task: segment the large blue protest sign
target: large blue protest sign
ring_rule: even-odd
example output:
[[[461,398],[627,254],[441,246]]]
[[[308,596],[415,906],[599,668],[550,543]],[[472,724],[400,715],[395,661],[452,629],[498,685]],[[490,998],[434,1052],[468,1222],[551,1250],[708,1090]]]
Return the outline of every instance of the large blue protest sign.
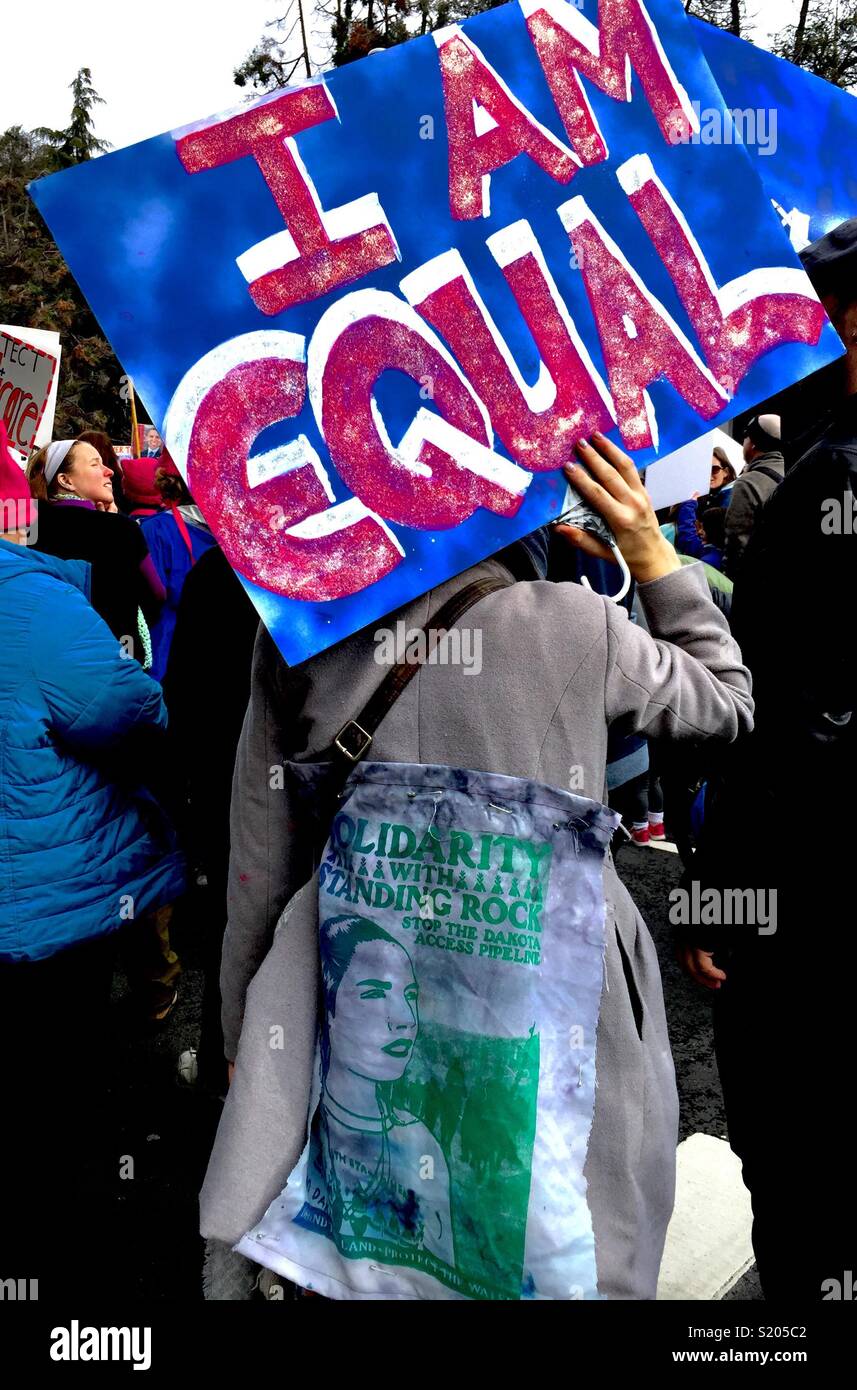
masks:
[[[730,111],[735,115],[733,128],[746,145],[764,185],[787,228],[793,245],[799,250],[857,213],[857,98],[821,78],[702,21],[693,20],[693,29]],[[705,138],[703,114],[699,138]]]
[[[614,433],[642,466],[825,364],[842,351],[740,145],[694,143],[698,109],[725,108],[678,0],[588,0],[583,9],[559,0],[522,0],[242,108],[66,171],[34,186],[33,195],[107,335],[284,655],[298,662],[558,514],[565,491],[559,466],[594,428]]]

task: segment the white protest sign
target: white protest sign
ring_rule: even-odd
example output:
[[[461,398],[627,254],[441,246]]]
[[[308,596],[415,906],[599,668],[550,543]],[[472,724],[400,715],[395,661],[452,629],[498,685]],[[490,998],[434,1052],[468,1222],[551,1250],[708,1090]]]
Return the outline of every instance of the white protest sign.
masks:
[[[719,428],[702,435],[697,439],[661,459],[646,470],[646,488],[656,511],[688,499],[695,493],[706,494],[710,489],[710,471],[714,446],[726,447],[724,441],[731,446],[732,442]]]
[[[34,448],[51,440],[58,382],[60,349],[58,333],[9,325],[0,325],[0,418],[5,423],[13,456],[23,465]]]

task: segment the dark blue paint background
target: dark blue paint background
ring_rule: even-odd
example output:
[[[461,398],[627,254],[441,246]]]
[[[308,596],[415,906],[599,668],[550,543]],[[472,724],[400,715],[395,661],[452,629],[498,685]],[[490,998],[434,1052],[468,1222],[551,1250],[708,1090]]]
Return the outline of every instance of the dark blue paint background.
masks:
[[[777,144],[773,154],[762,154],[757,146],[747,146],[768,194],[788,212],[793,208],[810,215],[809,240],[817,239],[844,220],[857,215],[857,98],[852,94],[734,36],[695,19],[691,26],[730,109],[760,108],[777,111]]]
[[[581,193],[644,281],[695,343],[694,334],[670,280],[615,177],[615,168],[633,154],[649,152],[659,175],[687,217],[719,285],[756,267],[798,264],[742,147],[670,145],[663,139],[635,76],[633,103],[617,103],[585,84],[610,150],[610,160],[559,186],[523,155],[491,177],[491,217],[455,223],[449,215],[445,121],[435,42],[428,36],[335,71],[326,78],[341,118],[303,132],[296,142],[326,209],[375,191],[396,235],[403,259],[346,289],[371,286],[397,293],[401,276],[454,245],[459,248],[526,381],[536,380],[539,354],[485,242],[488,235],[523,216],[530,220],[561,293],[602,376],[606,371],[580,271],[571,268],[571,247],[555,208]],[[192,177],[181,168],[171,134],[166,134],[38,182],[31,193],[152,419],[161,423],[176,385],[200,357],[225,339],[261,328],[289,329],[308,338],[335,294],[269,318],[256,308],[234,260],[253,244],[282,229],[282,220],[260,172],[251,157]],[[396,527],[407,556],[393,573],[361,593],[329,604],[299,604],[246,585],[286,659],[294,663],[332,644],[558,514],[565,489],[560,474],[536,475],[516,519],[505,522],[482,509],[451,533]],[[564,132],[518,5],[508,5],[465,23],[465,29],[529,111],[565,143]],[[817,350],[787,344],[758,362],[719,419],[728,419],[842,353],[839,339],[827,327]],[[704,109],[723,103],[678,0],[649,0],[648,7],[677,78]],[[660,454],[668,453],[710,428],[663,382],[650,388],[660,428]],[[379,387],[378,398],[394,442],[401,437],[418,403],[414,383],[391,372]],[[255,451],[304,432],[326,462],[327,454],[308,403],[299,418],[265,431]],[[419,138],[425,116],[434,121],[434,140]],[[337,501],[349,495],[330,468]],[[596,22],[597,0],[586,0],[585,14]],[[642,467],[656,455],[642,450],[635,459]]]

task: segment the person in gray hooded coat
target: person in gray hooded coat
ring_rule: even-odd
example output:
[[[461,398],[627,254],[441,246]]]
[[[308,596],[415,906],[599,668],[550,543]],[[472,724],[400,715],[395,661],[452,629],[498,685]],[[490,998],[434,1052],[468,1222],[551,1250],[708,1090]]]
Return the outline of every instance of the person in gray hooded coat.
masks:
[[[575,487],[606,518],[639,588],[651,633],[629,622],[625,610],[578,585],[521,580],[511,554],[490,558],[417,599],[389,618],[386,626],[426,627],[443,603],[477,577],[499,575],[519,580],[479,600],[463,621],[481,632],[482,669],[476,677],[462,665],[424,664],[387,714],[373,738],[372,760],[459,766],[569,787],[604,801],[608,727],[615,725],[663,738],[733,740],[752,725],[750,680],[728,626],[711,600],[700,564],[682,566],[661,532],[632,460],[600,435],[577,448],[589,472],[574,464],[566,471]],[[229,905],[221,978],[226,1056],[237,1064],[201,1196],[201,1232],[220,1256],[260,1219],[296,1163],[305,1142],[317,1025],[318,929],[308,819],[281,774],[286,761],[317,762],[347,719],[358,714],[383,677],[374,628],[367,628],[295,669],[286,668],[264,628],[257,638],[250,700],[237,758],[233,791]],[[599,1293],[611,1299],[653,1299],[673,1199],[678,1106],[657,958],[649,933],[608,856],[604,872],[607,946],[596,1060],[598,1090],[585,1171],[595,1239]],[[593,554],[611,554],[591,534],[562,526],[570,542]],[[209,1280],[208,1297],[232,1297]]]

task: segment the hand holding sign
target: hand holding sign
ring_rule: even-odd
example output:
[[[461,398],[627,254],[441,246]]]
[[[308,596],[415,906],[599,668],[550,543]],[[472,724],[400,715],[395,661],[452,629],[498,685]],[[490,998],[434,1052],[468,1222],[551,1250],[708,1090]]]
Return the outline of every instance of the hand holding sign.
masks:
[[[581,439],[576,449],[585,468],[577,464],[568,464],[564,471],[570,483],[582,496],[585,502],[601,515],[609,527],[634,579],[639,583],[651,582],[681,567],[675,551],[662,535],[648,495],[633,461],[602,434],[595,433],[591,444]],[[558,523],[556,531],[585,553],[615,562],[615,556],[609,547],[589,532],[579,527]]]

